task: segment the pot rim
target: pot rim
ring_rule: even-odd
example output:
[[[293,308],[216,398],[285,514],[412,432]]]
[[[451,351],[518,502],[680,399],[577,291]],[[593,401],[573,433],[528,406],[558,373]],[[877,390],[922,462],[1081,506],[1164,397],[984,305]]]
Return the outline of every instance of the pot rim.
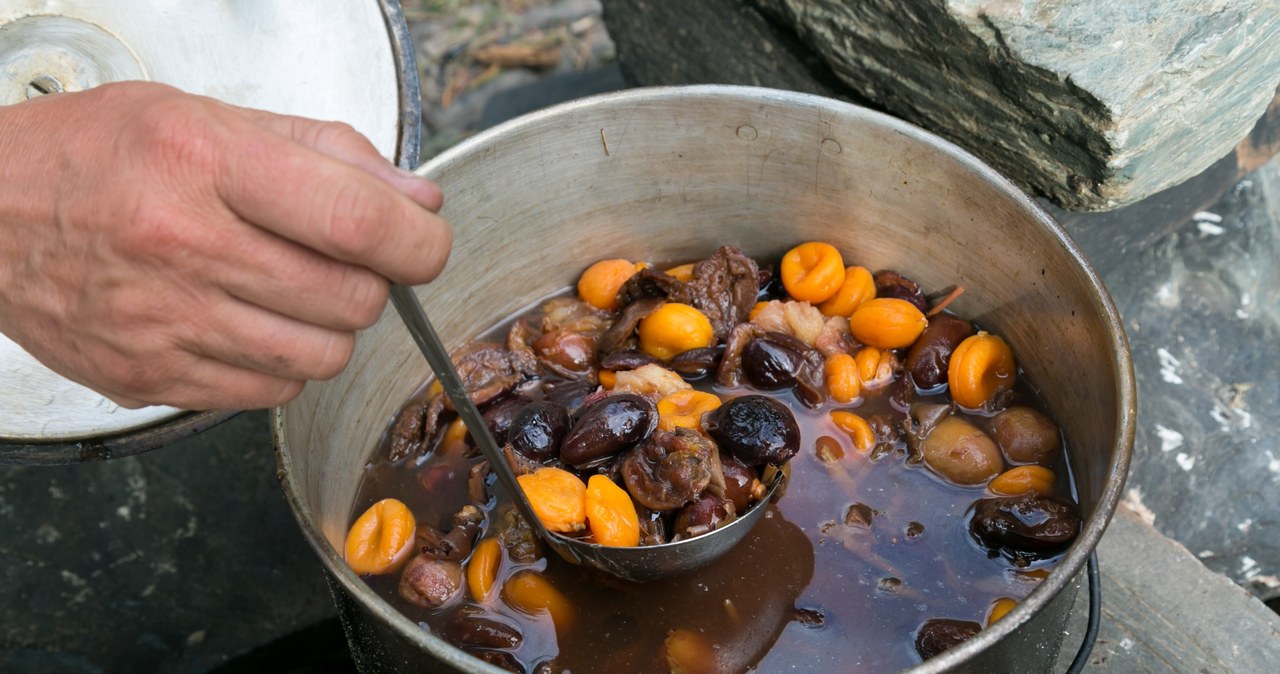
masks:
[[[1110,293],[1069,235],[1043,208],[1010,181],[968,151],[943,138],[900,119],[850,103],[817,95],[759,87],[711,84],[636,88],[577,99],[517,117],[476,135],[452,147],[417,169],[419,175],[447,173],[450,165],[518,129],[580,109],[603,106],[647,105],[692,97],[766,101],[816,108],[838,108],[844,114],[885,127],[944,153],[978,175],[1028,213],[1048,232],[1083,274],[1090,288],[1093,308],[1103,318],[1116,375],[1115,408],[1117,431],[1104,487],[1088,520],[1055,571],[1001,620],[960,645],[905,671],[915,674],[931,674],[957,668],[1021,627],[1078,577],[1114,514],[1127,476],[1136,429],[1137,393],[1127,334]],[[419,626],[377,595],[346,564],[339,551],[328,543],[310,511],[303,506],[284,435],[285,406],[271,409],[271,430],[277,458],[278,478],[301,529],[329,573],[352,596],[401,635],[444,662],[461,669],[499,674],[505,671],[470,656]]]

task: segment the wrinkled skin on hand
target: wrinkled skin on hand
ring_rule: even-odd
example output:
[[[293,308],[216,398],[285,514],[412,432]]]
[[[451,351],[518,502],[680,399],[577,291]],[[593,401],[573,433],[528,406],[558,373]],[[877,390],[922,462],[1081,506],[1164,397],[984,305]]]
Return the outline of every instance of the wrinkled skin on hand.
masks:
[[[377,321],[387,303],[388,279],[407,284],[427,283],[441,271],[451,243],[449,226],[434,213],[443,201],[438,187],[391,166],[363,136],[347,126],[238,108],[155,83],[108,84],[85,92],[54,94],[0,109],[0,330],[53,370],[130,408],[161,403],[190,409],[251,408],[281,404],[297,395],[306,380],[332,378],[345,367],[354,347],[354,332]]]

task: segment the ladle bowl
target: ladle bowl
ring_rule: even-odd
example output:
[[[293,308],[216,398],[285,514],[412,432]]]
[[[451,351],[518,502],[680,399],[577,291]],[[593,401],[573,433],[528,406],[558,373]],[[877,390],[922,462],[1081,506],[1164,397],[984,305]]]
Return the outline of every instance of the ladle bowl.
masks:
[[[440,383],[445,394],[452,403],[493,470],[524,518],[544,542],[563,558],[572,563],[587,566],[624,580],[645,582],[696,570],[718,559],[740,542],[763,515],[769,503],[785,479],[783,471],[776,469],[763,498],[730,523],[696,537],[659,545],[626,547],[606,546],[562,535],[547,529],[539,519],[518,483],[514,473],[489,430],[481,414],[466,392],[445,348],[411,289],[394,283],[390,291],[391,301]]]

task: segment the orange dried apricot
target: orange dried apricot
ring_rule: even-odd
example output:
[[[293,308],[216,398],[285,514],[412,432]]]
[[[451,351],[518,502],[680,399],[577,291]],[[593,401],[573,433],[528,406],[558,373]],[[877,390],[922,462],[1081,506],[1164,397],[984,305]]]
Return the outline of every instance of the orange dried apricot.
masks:
[[[485,601],[495,585],[502,559],[502,546],[496,538],[485,538],[477,543],[467,566],[466,575],[468,591],[473,600],[480,602]]]
[[[854,356],[857,366],[858,375],[865,388],[879,388],[893,381],[893,358],[890,352],[870,346],[866,346],[858,350]]]
[[[869,270],[859,265],[846,268],[844,281],[835,294],[818,305],[819,310],[826,316],[836,316],[847,317],[851,316],[858,306],[876,296],[876,288],[873,276]]]
[[[507,580],[502,589],[502,598],[507,604],[532,615],[543,613],[549,614],[558,632],[563,633],[571,626],[575,615],[573,607],[569,600],[544,577],[535,571],[520,571]]]
[[[885,297],[871,299],[862,303],[853,313],[850,318],[850,329],[856,339],[864,344],[881,349],[894,349],[907,347],[913,344],[927,325],[927,320],[922,312],[906,300]]]
[[[1014,496],[1032,493],[1048,496],[1052,494],[1055,476],[1052,470],[1036,465],[1026,465],[1013,468],[999,475],[990,482],[988,487],[992,493],[1008,496]]]
[[[440,446],[438,450],[441,454],[460,454],[467,451],[467,446],[468,430],[462,418],[456,419],[447,426],[442,438]]]
[[[833,246],[823,242],[806,242],[788,251],[781,260],[781,276],[785,289],[793,299],[817,304],[831,298],[843,285],[845,278],[845,269],[841,253]]]
[[[1002,597],[994,601],[988,613],[987,622],[987,626],[989,627],[1005,616],[1010,611],[1017,606],[1017,601],[1006,597]]]
[[[611,389],[615,387],[617,377],[616,372],[609,370],[600,370],[597,375],[599,384],[606,389]]]
[[[677,426],[696,430],[700,430],[702,416],[720,406],[721,400],[715,394],[689,389],[670,394],[658,401],[657,408],[659,415],[658,427],[663,430],[674,431]]]
[[[687,629],[676,629],[669,632],[664,642],[667,664],[673,674],[710,674],[717,671],[715,650],[707,638],[697,632]]]
[[[664,272],[682,282],[688,282],[692,280],[693,276],[694,263],[689,263],[670,268]]]
[[[861,380],[859,376],[858,367],[854,357],[847,353],[834,353],[826,358],[824,365],[824,373],[826,384],[832,399],[838,403],[850,403],[861,395]]]
[[[686,304],[669,302],[662,305],[640,321],[638,331],[640,349],[647,354],[665,361],[688,350],[710,346],[714,338],[714,331],[708,318],[697,309]]]
[[[412,549],[416,525],[414,515],[404,503],[394,498],[387,498],[374,503],[351,526],[344,547],[344,559],[356,574],[385,574],[396,570],[407,560]]]
[[[831,412],[831,418],[837,427],[849,435],[858,451],[865,453],[869,452],[875,445],[875,435],[868,422],[858,414],[843,410],[836,410]]]
[[[638,517],[635,507],[628,492],[603,475],[597,474],[589,478],[585,500],[587,518],[591,533],[596,543],[606,546],[619,547],[633,547],[639,544],[640,532]]]
[[[532,473],[518,476],[518,481],[535,512],[546,528],[552,531],[563,532],[580,531],[586,527],[586,512],[585,507],[586,485],[576,476],[562,469],[551,467],[543,467]]]
[[[636,264],[624,259],[606,259],[594,263],[583,272],[578,281],[577,288],[579,296],[589,304],[601,310],[612,311],[618,308],[617,294],[624,283],[637,272]]]
[[[1016,366],[1012,351],[1001,337],[981,331],[962,341],[954,350],[948,366],[948,381],[951,399],[962,407],[973,409],[983,408],[993,401],[998,395],[1013,388],[1016,380]]]

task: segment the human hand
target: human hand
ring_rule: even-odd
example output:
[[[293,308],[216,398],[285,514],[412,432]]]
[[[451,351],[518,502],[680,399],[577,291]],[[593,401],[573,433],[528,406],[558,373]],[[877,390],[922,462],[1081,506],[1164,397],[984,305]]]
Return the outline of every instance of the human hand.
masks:
[[[188,409],[253,408],[280,404],[297,396],[306,380],[331,378],[341,371],[352,353],[356,330],[371,325],[385,308],[389,280],[408,284],[427,283],[443,269],[451,241],[450,227],[436,214],[443,200],[436,185],[391,166],[365,138],[347,126],[239,108],[154,83],[117,83],[82,92],[50,95],[0,110],[0,329],[45,365],[129,408],[159,403]]]

